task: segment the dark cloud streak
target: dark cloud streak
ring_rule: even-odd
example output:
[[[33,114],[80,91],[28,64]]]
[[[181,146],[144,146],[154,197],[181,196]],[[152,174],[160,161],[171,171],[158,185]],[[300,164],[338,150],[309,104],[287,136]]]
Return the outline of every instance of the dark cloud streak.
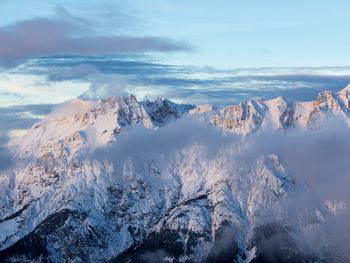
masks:
[[[191,66],[178,66],[160,63],[151,56],[139,54],[120,54],[116,56],[93,57],[89,56],[65,56],[41,58],[31,62],[32,66],[28,69],[24,69],[26,73],[44,75],[51,81],[75,80],[86,81],[96,84],[96,80],[103,79],[115,80],[112,75],[124,76],[130,87],[144,87],[144,90],[160,91],[159,96],[166,97],[171,100],[183,101],[196,104],[209,103],[219,105],[231,105],[253,97],[261,97],[267,99],[283,96],[289,101],[307,101],[314,100],[319,92],[327,90],[336,92],[345,87],[350,81],[350,68],[280,68],[274,68],[223,70]],[[104,95],[118,95],[113,87],[119,83],[110,83],[110,91],[106,90],[103,85]],[[93,86],[97,95],[98,84]],[[202,76],[199,78],[195,77],[198,72]],[[193,101],[194,97],[203,99]],[[338,70],[345,73],[339,75]],[[310,73],[300,73],[305,71]]]
[[[164,52],[187,51],[191,50],[190,46],[184,43],[165,38],[152,36],[109,35],[99,35],[94,26],[94,23],[87,19],[74,16],[62,7],[57,8],[55,17],[51,18],[35,18],[18,22],[7,26],[0,27],[0,63],[4,66],[12,66],[23,62],[31,58],[54,55],[88,55],[93,56],[110,55],[118,53],[129,52],[141,53],[144,52]]]

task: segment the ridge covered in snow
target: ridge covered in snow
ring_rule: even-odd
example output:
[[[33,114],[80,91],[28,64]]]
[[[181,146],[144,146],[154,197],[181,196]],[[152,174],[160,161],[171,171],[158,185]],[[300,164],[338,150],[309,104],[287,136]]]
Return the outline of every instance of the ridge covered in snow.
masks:
[[[237,105],[221,108],[211,105],[178,105],[166,99],[138,102],[134,96],[116,97],[94,101],[76,99],[64,105],[39,122],[33,125],[26,135],[9,143],[8,149],[15,164],[0,170],[0,256],[6,262],[49,260],[55,262],[192,262],[288,262],[292,258],[296,262],[311,262],[329,260],[321,250],[306,245],[295,237],[289,226],[264,219],[264,215],[292,196],[310,187],[308,182],[296,174],[282,151],[261,144],[263,140],[259,131],[268,131],[276,137],[302,130],[307,132],[320,129],[334,118],[340,119],[346,125],[350,125],[350,85],[337,93],[323,92],[312,102],[288,102],[282,97],[269,100],[254,98]],[[330,214],[341,210],[342,204],[329,203],[310,212],[310,223],[300,227],[299,231],[311,228]]]

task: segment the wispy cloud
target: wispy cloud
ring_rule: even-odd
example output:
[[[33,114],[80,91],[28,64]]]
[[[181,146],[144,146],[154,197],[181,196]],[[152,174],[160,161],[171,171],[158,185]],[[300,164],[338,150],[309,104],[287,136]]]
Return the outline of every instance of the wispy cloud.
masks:
[[[8,141],[10,137],[20,133],[24,133],[24,130],[29,129],[34,123],[38,121],[50,112],[56,106],[52,104],[41,104],[39,105],[28,105],[9,107],[0,107],[0,146]]]

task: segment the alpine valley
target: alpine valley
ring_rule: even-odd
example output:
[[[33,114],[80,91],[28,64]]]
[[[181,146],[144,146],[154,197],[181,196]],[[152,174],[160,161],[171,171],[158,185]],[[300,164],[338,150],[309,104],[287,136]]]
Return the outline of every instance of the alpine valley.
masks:
[[[4,159],[0,172],[0,262],[264,262],[350,262],[341,235],[329,226],[341,226],[341,219],[347,219],[347,200],[338,196],[320,194],[324,182],[335,174],[348,174],[349,144],[341,139],[349,135],[350,115],[350,85],[337,93],[325,91],[311,102],[288,102],[283,97],[267,100],[256,98],[228,107],[181,105],[165,99],[139,102],[134,96],[112,97],[95,101],[76,99],[65,104],[34,125],[24,136],[13,140],[0,150],[0,158]],[[325,162],[324,148],[328,150],[338,146],[337,155]],[[345,228],[338,232],[349,233]]]

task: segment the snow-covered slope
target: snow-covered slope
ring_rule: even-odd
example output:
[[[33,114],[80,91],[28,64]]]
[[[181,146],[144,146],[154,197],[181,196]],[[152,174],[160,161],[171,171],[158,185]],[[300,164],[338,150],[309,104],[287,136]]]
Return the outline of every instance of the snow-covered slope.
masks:
[[[254,99],[232,106],[221,109],[211,105],[194,106],[190,105],[178,105],[166,100],[147,101],[139,103],[134,96],[109,98],[97,101],[74,100],[58,109],[42,121],[35,124],[25,136],[10,143],[8,147],[17,160],[14,165],[0,172],[0,258],[5,262],[37,261],[44,260],[55,262],[160,262],[255,262],[266,259],[261,243],[262,235],[267,239],[276,234],[285,235],[284,243],[293,248],[286,252],[276,247],[276,254],[293,257],[297,262],[310,260],[311,255],[301,254],[285,227],[273,225],[263,225],[258,227],[259,215],[299,189],[298,184],[285,168],[279,156],[274,153],[255,153],[247,155],[245,136],[263,128],[282,131],[296,127],[315,129],[334,114],[349,123],[350,85],[338,93],[322,92],[314,102],[288,102],[282,97],[270,100]],[[209,138],[219,139],[213,143]]]

